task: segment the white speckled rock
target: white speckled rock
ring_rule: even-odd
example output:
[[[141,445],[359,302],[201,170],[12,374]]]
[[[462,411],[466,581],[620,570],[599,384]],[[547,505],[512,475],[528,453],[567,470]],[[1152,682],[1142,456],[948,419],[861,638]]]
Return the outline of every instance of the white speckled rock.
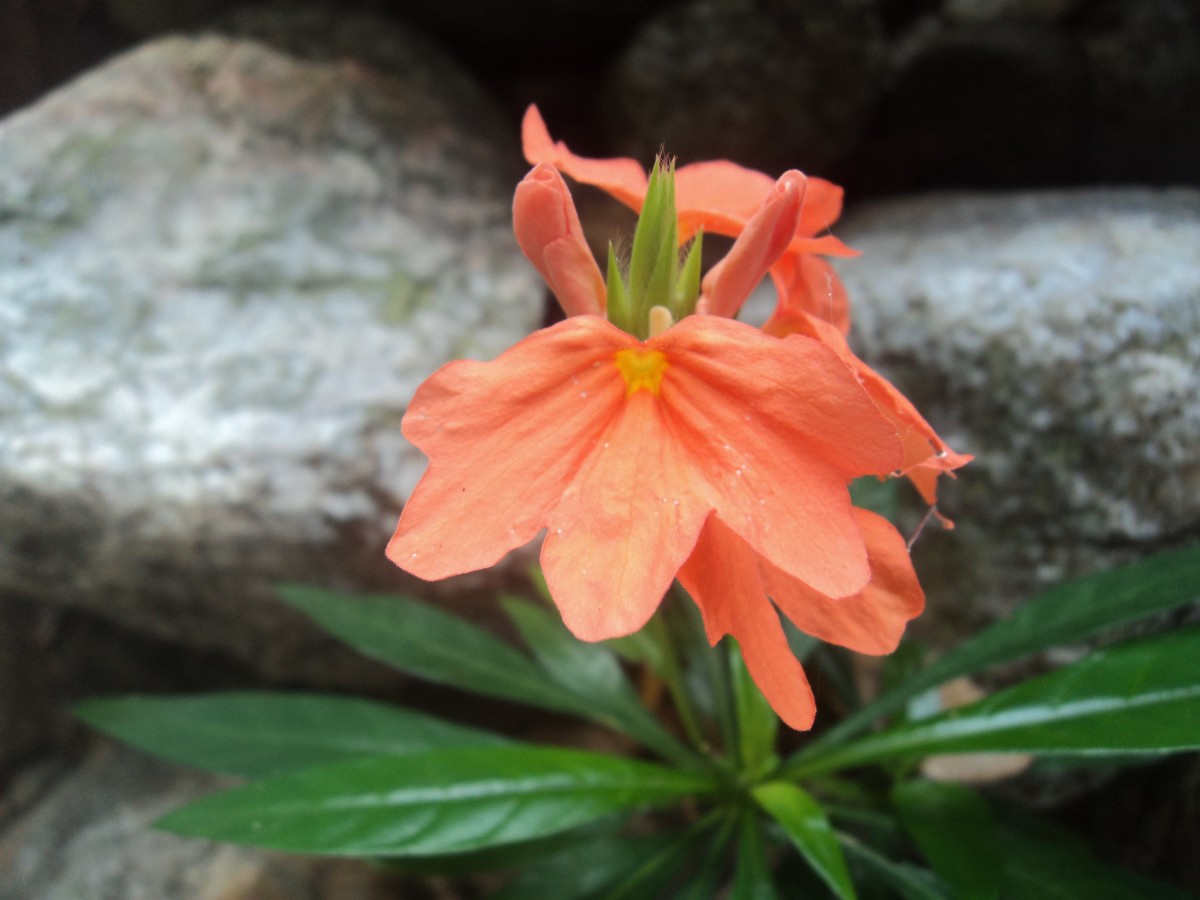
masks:
[[[3,798],[8,815],[0,842],[0,900],[58,900],[65,897],[92,900],[167,900],[373,900],[409,896],[399,879],[364,861],[308,858],[177,836],[153,829],[154,821],[174,809],[232,784],[233,779],[186,770],[151,758],[135,751],[104,742],[72,769],[59,759],[28,771],[9,785]]]
[[[1200,536],[1200,191],[1180,190],[1097,190],[1000,196],[935,195],[874,205],[856,212],[838,233],[864,255],[841,266],[855,308],[857,347],[892,376],[958,449],[978,456],[944,492],[946,510],[960,525],[952,536],[922,542],[917,549],[941,561],[922,574],[934,590],[934,617],[1001,613],[1043,584]]]
[[[281,579],[401,584],[380,555],[404,499],[424,467],[423,457],[400,437],[399,420],[416,385],[442,363],[460,356],[491,357],[530,331],[540,319],[542,287],[511,238],[510,196],[520,172],[515,135],[465,75],[424,43],[389,24],[356,32],[375,43],[356,60],[343,28],[329,60],[290,54],[251,40],[214,36],[163,39],[119,58],[0,125],[0,594],[91,608],[143,631],[251,661],[273,677],[294,681],[330,681],[329,646],[271,602],[267,585]],[[380,46],[398,57],[393,67],[379,64]]]

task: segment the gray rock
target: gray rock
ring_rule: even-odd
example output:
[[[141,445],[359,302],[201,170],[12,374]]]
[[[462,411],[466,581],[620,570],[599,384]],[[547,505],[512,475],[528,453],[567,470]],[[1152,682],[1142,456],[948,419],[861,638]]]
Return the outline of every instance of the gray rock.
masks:
[[[1079,29],[1089,58],[1093,91],[1085,159],[1090,177],[1102,181],[1131,181],[1154,184],[1200,183],[1200,39],[1200,5],[1190,0],[1143,0],[1134,4],[1121,0],[1100,0],[1089,7]]]
[[[1013,608],[1042,585],[1200,538],[1200,191],[1096,190],[1006,196],[934,195],[879,204],[855,212],[838,234],[864,255],[841,266],[856,315],[855,337],[860,353],[894,378],[955,448],[978,458],[943,488],[943,510],[958,522],[953,534],[929,534],[918,543],[919,569],[931,595],[930,613],[920,624],[928,632],[947,624],[959,634]]]
[[[946,0],[941,13],[949,20],[959,22],[985,22],[1022,20],[1044,22],[1057,21],[1074,12],[1084,0]]]
[[[648,160],[662,147],[685,162],[726,157],[773,173],[797,166],[822,174],[854,148],[879,93],[885,52],[878,22],[869,6],[852,0],[793,2],[789,0],[695,0],[666,11],[644,24],[615,66],[607,87],[609,130],[615,146],[623,153]]]
[[[102,0],[108,16],[121,26],[139,35],[146,36],[196,27],[210,20],[216,14],[238,4],[237,0],[139,0]]]
[[[423,457],[400,437],[399,420],[414,389],[435,368],[453,357],[494,355],[537,325],[543,289],[511,238],[510,197],[519,168],[515,138],[465,78],[441,79],[450,63],[396,30],[375,39],[368,57],[388,41],[402,59],[390,70],[356,58],[344,39],[326,61],[275,51],[258,42],[217,36],[164,39],[116,60],[0,124],[0,514],[0,597],[86,608],[136,631],[240,659],[274,680],[346,686],[374,677],[271,598],[270,584],[285,578],[398,588],[406,584],[380,554],[401,506],[423,467]]]
[[[1009,22],[944,26],[927,20],[894,46],[889,86],[875,111],[851,175],[859,190],[889,194],[924,186],[1026,185],[1070,182],[1078,178],[1089,119],[1090,84],[1087,57],[1079,41],[1059,28],[1037,22]]]
[[[171,810],[233,783],[230,779],[192,772],[162,763],[131,750],[105,743],[90,753],[76,768],[52,761],[25,773],[6,793],[4,807],[11,812],[0,835],[0,900],[129,900],[133,898],[177,898],[181,900],[371,900],[427,894],[398,893],[400,882],[364,861],[310,859],[180,837],[153,830],[152,823]]]

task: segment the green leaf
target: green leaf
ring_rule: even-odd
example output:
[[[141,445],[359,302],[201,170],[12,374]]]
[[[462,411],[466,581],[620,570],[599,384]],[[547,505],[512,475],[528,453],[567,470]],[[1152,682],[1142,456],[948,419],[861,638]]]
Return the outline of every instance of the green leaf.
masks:
[[[506,597],[501,599],[502,606],[543,669],[555,683],[577,698],[576,712],[633,737],[666,758],[687,766],[703,764],[702,760],[677,741],[643,705],[625,675],[614,653],[605,645],[580,641],[567,630],[558,617],[535,605],[515,597]]]
[[[180,834],[311,854],[406,856],[466,852],[486,847],[525,841],[564,831],[624,810],[665,804],[716,789],[709,779],[634,760],[579,751],[524,746],[460,748],[401,757],[380,757],[339,762],[275,777],[205,798],[165,817],[157,825]]]
[[[779,725],[779,719],[751,677],[746,667],[739,647],[734,641],[728,650],[732,675],[734,700],[737,718],[737,733],[740,744],[740,755],[743,769],[754,774],[768,766],[773,767],[779,761],[774,751]]]
[[[811,743],[797,759],[812,757],[856,732],[862,731],[878,718],[902,707],[910,698],[958,676],[1021,657],[1064,642],[1074,642],[1127,623],[1200,600],[1200,545],[1182,549],[1163,553],[1129,565],[1061,583],[1017,609],[1011,618],[993,624],[896,688],[883,695]]]
[[[727,857],[726,851],[737,822],[736,815],[726,814],[697,863],[692,866],[692,872],[686,883],[676,894],[676,900],[710,900],[717,895]]]
[[[739,826],[738,852],[730,900],[779,900],[772,880],[763,832],[757,811],[747,808],[742,814]]]
[[[865,476],[857,479],[850,484],[851,499],[854,505],[874,512],[892,521],[896,519],[899,509],[899,483],[895,478],[882,479],[872,476]]]
[[[491,896],[491,900],[524,900],[544,897],[559,900],[596,900],[618,896],[657,900],[676,876],[690,849],[690,836],[676,834],[635,836],[608,834],[578,842],[527,870]]]
[[[361,699],[315,694],[285,694],[265,692],[233,692],[182,696],[136,696],[88,700],[76,706],[76,713],[85,721],[108,734],[158,756],[205,770],[249,777],[261,777],[343,759],[366,756],[403,755],[441,748],[478,745],[497,746],[508,742],[497,735],[448,723],[433,717]]]
[[[854,741],[791,769],[792,777],[892,758],[908,758],[938,753],[999,752],[1106,754],[1168,752],[1200,748],[1200,627],[1152,637],[1100,650],[1074,664],[935,717],[895,727]]]
[[[879,877],[886,881],[906,900],[955,900],[933,873],[907,863],[897,863],[878,853],[853,837],[839,833],[839,838],[844,849],[853,858],[864,864]]]
[[[404,857],[391,857],[386,860],[386,867],[391,871],[408,874],[460,876],[471,873],[524,871],[549,862],[560,855],[571,852],[609,836],[622,827],[629,814],[622,812],[598,820],[582,827],[538,838],[462,852]]]
[[[1180,900],[1187,900],[1191,895],[1172,887],[1149,880],[1096,860],[1074,840],[1055,839],[1054,834],[1027,815],[1021,815],[1019,828],[1012,822],[1006,822],[996,830],[997,850],[1002,858],[1004,881],[1003,896],[1007,898],[1037,898],[1041,900]]]
[[[940,878],[963,900],[995,900],[999,897],[1002,878],[1001,860],[995,844],[995,821],[987,801],[964,785],[913,780],[897,784],[892,793],[892,799],[904,827]]]
[[[856,896],[841,849],[822,808],[812,797],[796,785],[778,781],[760,785],[752,790],[755,801],[780,824],[793,843],[812,867],[841,900],[853,900]]]
[[[279,591],[284,600],[311,616],[322,627],[363,654],[430,681],[481,694],[559,711],[578,712],[578,700],[547,679],[539,667],[515,648],[481,630],[427,604],[400,597],[386,596],[351,597],[316,588],[300,586],[283,586]]]

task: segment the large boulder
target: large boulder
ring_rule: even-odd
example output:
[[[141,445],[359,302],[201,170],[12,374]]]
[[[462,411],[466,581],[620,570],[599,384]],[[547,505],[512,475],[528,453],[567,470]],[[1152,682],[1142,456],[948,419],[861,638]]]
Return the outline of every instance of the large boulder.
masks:
[[[823,0],[797,3],[790,0],[693,0],[663,11],[642,25],[614,64],[603,95],[612,143],[619,151],[648,161],[661,147],[684,162],[727,157],[774,173],[798,166],[824,174],[856,145],[880,92],[885,46],[873,8],[853,0]]]
[[[1008,611],[1046,584],[1200,538],[1200,247],[1200,191],[1118,189],[1009,195],[933,195],[872,205],[852,214],[838,233],[864,255],[840,266],[855,307],[858,350],[894,378],[957,450],[976,454],[976,460],[943,488],[943,510],[958,522],[954,533],[924,535],[915,548],[932,603],[919,627],[948,641]]]
[[[352,586],[400,588],[410,585],[381,557],[384,543],[425,462],[398,432],[407,401],[421,380],[450,358],[493,356],[538,325],[543,289],[511,238],[510,198],[520,167],[515,134],[467,76],[426,43],[386,22],[327,14],[326,24],[288,10],[271,26],[260,17],[237,26],[276,43],[216,35],[170,38],[145,44],[0,124],[0,512],[0,601],[85,612],[137,633],[220,657],[276,682],[344,687],[388,682],[272,599],[272,583],[315,579]]]

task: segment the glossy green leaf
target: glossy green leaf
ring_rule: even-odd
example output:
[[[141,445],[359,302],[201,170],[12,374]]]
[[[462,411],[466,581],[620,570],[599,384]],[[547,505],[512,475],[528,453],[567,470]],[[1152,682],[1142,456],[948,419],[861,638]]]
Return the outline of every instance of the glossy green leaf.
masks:
[[[1005,898],[1035,898],[1046,900],[1187,900],[1191,895],[1172,887],[1158,883],[1096,860],[1077,841],[1057,839],[1053,830],[1041,827],[1026,813],[1018,825],[1009,820],[996,830],[997,849],[1002,858],[1004,882],[1002,894]]]
[[[747,808],[739,819],[738,850],[730,900],[779,900],[771,875],[761,821],[756,810]]]
[[[932,872],[907,863],[898,863],[886,857],[849,835],[841,834],[839,838],[846,853],[888,884],[905,900],[957,900]]]
[[[892,799],[903,825],[935,872],[963,900],[995,900],[999,897],[1002,878],[1001,860],[995,842],[995,821],[988,803],[970,788],[957,784],[913,780],[897,784],[892,793]]]
[[[517,649],[487,633],[429,605],[404,598],[389,596],[348,596],[316,588],[286,585],[279,590],[284,600],[311,616],[317,623],[361,653],[426,680],[493,697],[561,711],[577,712],[578,700],[546,678],[541,669]]]
[[[557,616],[527,601],[512,597],[502,598],[503,608],[547,675],[565,691],[577,698],[577,710],[580,714],[633,737],[665,757],[684,765],[695,766],[704,762],[672,736],[642,704],[611,649],[602,644],[583,642],[571,635]]]
[[[706,778],[630,759],[580,751],[523,746],[489,748],[460,748],[401,757],[381,757],[339,762],[271,778],[203,799],[167,816],[157,824],[176,833],[310,854],[401,856],[452,853],[529,840],[571,829],[623,810],[660,805],[715,789]]]
[[[908,758],[932,754],[985,751],[1042,753],[1103,754],[1169,752],[1200,748],[1200,627],[1105,648],[1070,666],[994,694],[982,700],[935,717],[895,727],[854,741],[791,769],[793,777],[891,758]]]
[[[873,723],[878,718],[901,708],[909,699],[948,680],[1063,643],[1075,642],[1118,626],[1200,600],[1200,545],[1163,553],[1138,562],[1058,584],[1017,609],[1011,617],[994,624],[819,737],[797,759],[812,757]]]
[[[755,801],[773,818],[778,822],[793,843],[810,865],[840,899],[853,900],[856,896],[841,849],[822,807],[808,794],[796,785],[785,782],[771,782],[752,789]]]
[[[177,696],[137,696],[95,699],[78,704],[75,711],[83,720],[110,735],[163,758],[205,770],[249,777],[260,777],[354,757],[410,754],[441,748],[502,744],[508,741],[497,735],[448,723],[437,718],[361,699],[316,694],[256,692],[225,693]]]
[[[468,851],[440,854],[426,854],[418,856],[390,857],[386,860],[386,867],[391,871],[408,874],[461,876],[476,873],[522,872],[543,865],[564,854],[578,853],[580,847],[589,846],[612,835],[621,829],[632,813],[623,811],[577,828],[547,836]]]

